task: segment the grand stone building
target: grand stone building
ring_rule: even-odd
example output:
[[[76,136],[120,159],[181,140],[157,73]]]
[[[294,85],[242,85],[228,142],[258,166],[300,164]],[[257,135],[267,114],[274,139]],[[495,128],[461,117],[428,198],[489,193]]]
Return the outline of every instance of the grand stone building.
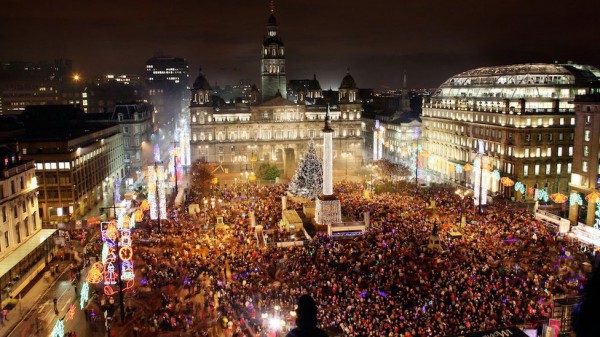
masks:
[[[571,190],[570,200],[574,201],[570,203],[569,220],[576,223],[578,222],[600,227],[600,200],[586,198],[590,193],[597,192],[600,181],[600,168],[599,164],[600,148],[600,94],[587,95],[577,96],[574,101],[576,118],[575,123],[575,137],[574,142],[573,165],[570,184]]]
[[[334,164],[340,165],[348,160],[353,164],[362,162],[363,141],[361,135],[361,105],[355,80],[348,72],[342,80],[337,98],[327,102],[321,98],[308,103],[303,99],[293,102],[281,97],[286,94],[285,59],[282,40],[277,34],[277,26],[275,17],[272,12],[267,25],[268,36],[263,40],[262,65],[262,96],[254,86],[249,103],[226,104],[223,100],[215,96],[208,81],[202,73],[197,77],[191,90],[190,117],[190,140],[192,161],[202,158],[210,162],[220,163],[231,171],[243,171],[263,162],[271,162],[283,168],[285,176],[291,177],[296,167],[296,162],[305,150],[311,138],[319,138],[323,136],[321,131],[328,104],[335,131],[333,137],[334,151]]]
[[[442,178],[472,187],[476,184],[472,173],[480,171],[485,179],[479,179],[491,194],[498,192],[510,197],[533,199],[539,189],[549,194],[557,192],[568,193],[570,176],[572,166],[575,117],[573,100],[575,96],[598,91],[600,71],[593,66],[570,64],[525,64],[477,68],[454,76],[443,83],[432,97],[424,102],[422,116],[425,148],[429,153],[428,168]],[[522,192],[516,192],[513,187],[505,188],[499,183],[500,177],[506,177],[523,184]],[[476,167],[482,159],[484,171]]]

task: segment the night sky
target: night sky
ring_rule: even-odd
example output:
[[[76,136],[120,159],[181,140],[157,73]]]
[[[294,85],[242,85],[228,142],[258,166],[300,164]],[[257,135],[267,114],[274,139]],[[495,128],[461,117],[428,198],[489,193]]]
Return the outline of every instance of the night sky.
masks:
[[[280,32],[286,47],[288,79],[310,78],[315,72],[323,89],[337,88],[348,67],[360,88],[401,87],[402,73],[406,69],[410,87],[436,87],[453,74],[479,66],[529,62],[572,61],[600,66],[600,1],[512,0],[442,0],[389,1],[275,0],[275,10]],[[269,12],[269,0],[179,0],[161,1],[141,0],[92,2],[76,0],[33,1],[29,0],[2,0],[0,15],[0,61],[21,60],[35,61],[58,58],[72,58],[76,69],[86,77],[104,73],[143,73],[145,61],[157,52],[186,58],[190,63],[192,82],[200,65],[211,83],[227,84],[246,79],[259,83],[260,48]]]

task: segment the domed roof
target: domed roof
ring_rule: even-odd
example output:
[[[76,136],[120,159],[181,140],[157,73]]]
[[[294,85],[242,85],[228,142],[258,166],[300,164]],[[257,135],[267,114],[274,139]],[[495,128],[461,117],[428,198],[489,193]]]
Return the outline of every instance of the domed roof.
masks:
[[[356,83],[352,76],[349,73],[349,69],[348,71],[345,77],[344,77],[340,86],[339,89],[355,89],[357,88]]]
[[[202,72],[200,67],[199,73],[200,72],[193,85],[193,89],[198,90],[210,90],[212,89],[208,81],[204,76]]]

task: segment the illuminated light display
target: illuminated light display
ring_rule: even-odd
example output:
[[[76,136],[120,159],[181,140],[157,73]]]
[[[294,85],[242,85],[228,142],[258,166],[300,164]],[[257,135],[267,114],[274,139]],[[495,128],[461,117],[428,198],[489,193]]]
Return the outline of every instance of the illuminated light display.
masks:
[[[103,274],[104,268],[103,263],[99,262],[97,262],[92,265],[90,270],[86,278],[86,281],[91,284],[97,284],[102,282],[103,280]]]
[[[159,148],[158,144],[155,144],[153,149],[154,157],[154,161],[156,162],[160,162],[161,160],[160,152],[160,148]]]
[[[75,304],[71,304],[68,311],[67,316],[69,320],[73,320],[76,310]]]
[[[55,324],[52,331],[50,335],[52,337],[64,337],[65,335],[64,327],[64,323],[63,321],[59,319]]]
[[[137,217],[135,213],[131,215],[129,223],[129,228],[135,228],[136,223],[137,219]]]
[[[500,180],[501,184],[506,187],[509,187],[515,185],[515,182],[511,179],[508,177],[502,177]]]
[[[487,205],[487,194],[489,187],[490,172],[485,169],[481,169],[481,157],[476,159],[473,171],[474,195],[474,201],[475,205]],[[478,196],[481,190],[481,198]]]
[[[80,309],[82,310],[84,309],[86,304],[89,299],[89,284],[88,282],[84,282],[80,293]]]
[[[116,279],[117,281],[118,274],[115,270],[114,264],[110,261],[105,265],[104,270],[104,284],[107,285],[113,285],[117,283]]]
[[[129,260],[122,262],[122,270],[121,279],[124,280],[133,280],[135,276],[134,274],[133,267],[133,262]]]
[[[580,206],[584,205],[583,204],[583,199],[582,199],[580,194],[574,192],[574,193],[571,194],[569,198],[569,201],[571,205],[577,204]]]
[[[456,172],[460,174],[461,173],[463,172],[463,166],[459,164],[457,165],[456,166]]]
[[[120,247],[119,252],[119,256],[122,261],[126,262],[131,260],[133,256],[133,252],[131,248],[132,247],[126,246],[122,247]]]
[[[514,186],[515,191],[520,192],[518,193],[524,194],[525,192],[525,186],[524,184],[520,182],[516,182]]]
[[[101,254],[101,258],[102,264],[106,263],[106,262],[108,258],[109,252],[110,254],[109,248],[109,244],[106,242],[104,242]]]
[[[158,182],[159,186],[157,186],[159,195],[159,204],[160,212],[163,216],[167,214],[166,209],[166,194],[167,190],[166,181],[166,172],[165,172],[163,167],[162,166],[158,166],[157,177],[158,175]]]
[[[148,194],[148,200],[150,211],[150,219],[154,220],[158,219],[158,210],[156,197],[157,189],[156,183],[157,179],[157,173],[154,166],[152,164],[148,168],[148,178],[147,182]]]
[[[117,204],[121,201],[120,188],[120,187],[122,180],[121,178],[116,178],[114,182],[114,203]]]
[[[500,172],[496,169],[494,170],[493,170],[492,174],[491,174],[494,179],[499,180],[500,178]]]
[[[537,192],[537,196],[536,196],[538,200],[541,200],[545,202],[548,202],[549,198],[549,196],[546,190],[544,189],[538,189]]]

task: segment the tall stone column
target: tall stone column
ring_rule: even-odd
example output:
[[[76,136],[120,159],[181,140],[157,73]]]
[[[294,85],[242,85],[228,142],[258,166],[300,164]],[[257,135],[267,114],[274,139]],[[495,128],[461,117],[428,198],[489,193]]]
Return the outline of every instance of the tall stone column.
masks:
[[[316,199],[315,215],[315,219],[318,224],[331,226],[331,224],[341,222],[341,206],[340,202],[333,193],[333,143],[332,139],[334,131],[331,126],[331,122],[329,114],[329,106],[328,104],[325,120],[325,125],[323,129],[324,140],[323,145],[323,185],[322,194]]]

